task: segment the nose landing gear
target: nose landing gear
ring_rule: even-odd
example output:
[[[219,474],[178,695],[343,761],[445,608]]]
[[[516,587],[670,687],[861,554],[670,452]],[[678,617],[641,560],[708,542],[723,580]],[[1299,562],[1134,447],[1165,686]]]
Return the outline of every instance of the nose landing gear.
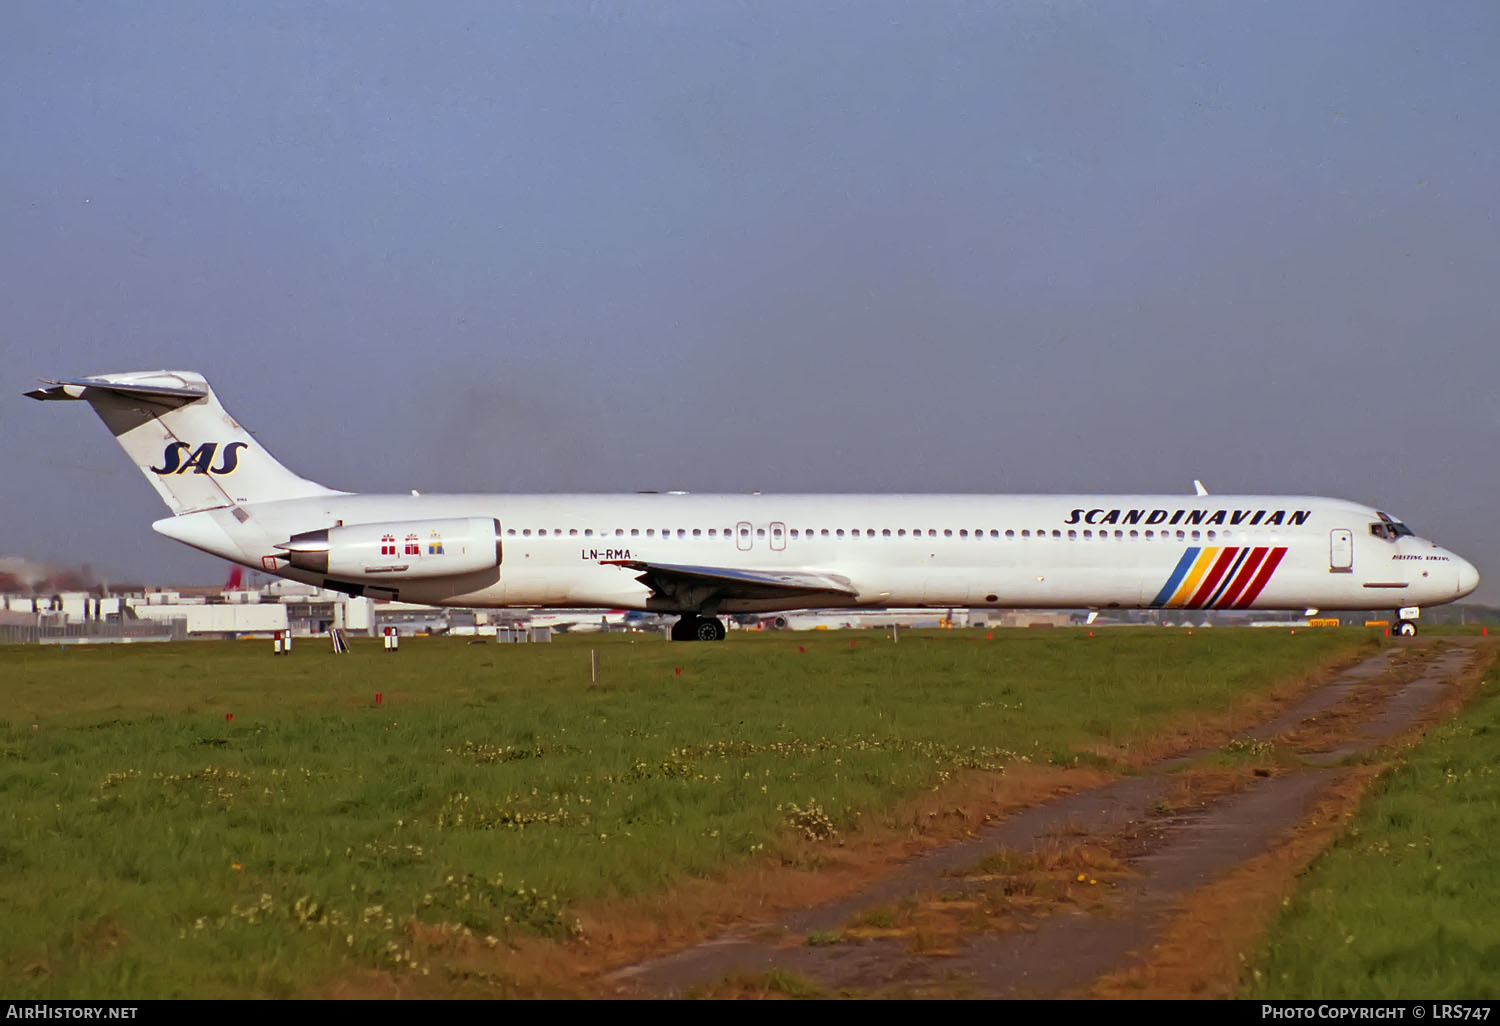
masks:
[[[1417,607],[1402,607],[1396,611],[1396,623],[1392,632],[1401,637],[1415,637],[1418,633],[1417,621],[1421,610]]]

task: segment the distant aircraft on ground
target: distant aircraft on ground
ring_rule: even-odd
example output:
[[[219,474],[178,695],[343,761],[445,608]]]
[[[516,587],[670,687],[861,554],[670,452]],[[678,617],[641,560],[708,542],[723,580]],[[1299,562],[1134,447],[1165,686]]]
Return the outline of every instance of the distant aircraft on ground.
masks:
[[[1479,577],[1473,565],[1372,507],[1345,500],[1287,495],[1163,495],[418,495],[354,495],[308,481],[287,470],[227,414],[201,374],[154,370],[47,382],[31,398],[88,401],[174,514],[151,525],[160,534],[256,570],[356,595],[444,606],[620,609],[677,615],[674,640],[720,640],[726,634],[720,615],[834,607],[1282,609],[1397,609],[1398,633],[1415,635],[1420,606],[1451,602],[1475,590]]]
[[[630,612],[622,609],[612,610],[583,608],[564,611],[552,610],[535,610],[524,618],[529,627],[548,627],[561,633],[593,633],[615,629],[626,629],[630,624]]]

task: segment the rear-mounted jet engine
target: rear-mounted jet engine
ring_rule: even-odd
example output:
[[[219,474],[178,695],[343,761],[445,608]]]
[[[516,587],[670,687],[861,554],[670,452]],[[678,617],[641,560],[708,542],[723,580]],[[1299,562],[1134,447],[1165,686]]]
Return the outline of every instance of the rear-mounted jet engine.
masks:
[[[466,518],[346,525],[293,535],[287,542],[276,545],[293,567],[333,578],[369,581],[430,579],[492,569],[502,562],[501,524],[494,518]]]

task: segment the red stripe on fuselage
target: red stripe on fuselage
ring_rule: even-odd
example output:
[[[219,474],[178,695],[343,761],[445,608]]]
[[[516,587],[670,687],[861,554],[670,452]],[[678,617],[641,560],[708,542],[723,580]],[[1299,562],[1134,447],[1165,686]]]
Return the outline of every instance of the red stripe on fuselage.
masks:
[[[1252,578],[1268,551],[1267,547],[1255,547],[1250,553],[1234,580],[1221,597],[1219,604],[1219,608],[1233,608],[1234,601],[1241,593]]]
[[[1271,550],[1258,574],[1251,585],[1244,594],[1235,604],[1234,608],[1239,609],[1247,608],[1253,603],[1272,575],[1287,550],[1285,547],[1278,547]]]
[[[1238,547],[1226,547],[1219,556],[1207,577],[1193,597],[1186,605],[1190,608],[1199,608],[1213,593],[1214,589],[1222,576],[1232,563],[1239,551]]]

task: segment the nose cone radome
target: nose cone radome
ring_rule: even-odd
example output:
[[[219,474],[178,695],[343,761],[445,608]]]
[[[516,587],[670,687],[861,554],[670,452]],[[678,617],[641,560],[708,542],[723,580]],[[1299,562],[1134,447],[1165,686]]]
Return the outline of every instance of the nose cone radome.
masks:
[[[1457,558],[1457,597],[1461,598],[1471,593],[1479,586],[1479,575],[1477,570],[1471,563],[1461,558]]]

